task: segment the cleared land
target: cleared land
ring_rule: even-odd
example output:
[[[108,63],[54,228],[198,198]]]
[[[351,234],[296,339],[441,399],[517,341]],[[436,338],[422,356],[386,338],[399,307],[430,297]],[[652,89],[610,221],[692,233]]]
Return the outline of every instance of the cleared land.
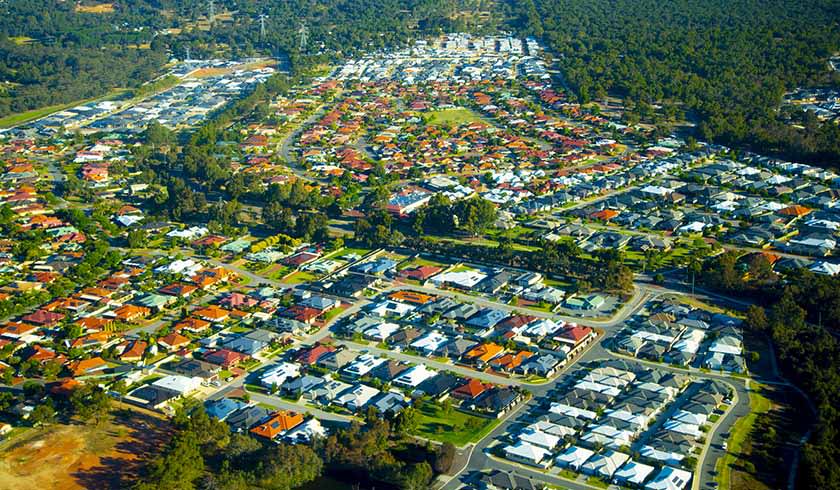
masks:
[[[44,428],[32,429],[4,444],[0,468],[0,490],[41,489],[83,489],[114,490],[130,488],[143,462],[157,453],[169,436],[167,422],[159,418],[132,411],[118,411],[111,419],[98,425],[69,425],[57,424]]]
[[[430,117],[429,124],[434,125],[452,125],[467,124],[473,122],[482,120],[481,116],[471,110],[464,108],[452,108],[433,112]]]

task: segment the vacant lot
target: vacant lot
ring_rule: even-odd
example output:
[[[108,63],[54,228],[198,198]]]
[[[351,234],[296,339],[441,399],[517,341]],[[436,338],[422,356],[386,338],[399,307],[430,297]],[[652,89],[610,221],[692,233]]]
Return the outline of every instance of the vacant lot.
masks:
[[[455,125],[466,124],[482,120],[480,116],[471,110],[464,108],[453,108],[431,112],[429,123],[433,125]]]
[[[496,419],[490,419],[470,414],[454,408],[450,408],[448,413],[441,407],[429,402],[423,402],[418,405],[419,424],[415,435],[441,442],[450,442],[457,446],[462,446],[471,442],[476,442],[488,434],[500,421]]]
[[[102,14],[109,13],[113,13],[115,9],[114,4],[110,3],[101,3],[103,4],[79,5],[76,6],[76,11],[80,13]]]
[[[167,421],[130,411],[120,411],[109,420],[98,425],[55,425],[45,428],[31,430],[5,443],[0,454],[0,490],[39,489],[55,489],[68,490],[83,489],[114,490],[127,488],[131,486],[144,460],[158,452],[169,436]]]

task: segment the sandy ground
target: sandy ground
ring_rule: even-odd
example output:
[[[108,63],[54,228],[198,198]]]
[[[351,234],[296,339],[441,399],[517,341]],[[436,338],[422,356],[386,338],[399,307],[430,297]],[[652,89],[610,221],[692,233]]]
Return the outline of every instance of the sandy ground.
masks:
[[[33,429],[6,443],[0,455],[0,490],[39,489],[79,489],[116,490],[130,487],[145,459],[157,453],[169,436],[167,423],[159,418],[135,412],[121,411],[109,420],[97,425],[68,425],[58,424],[45,428]]]

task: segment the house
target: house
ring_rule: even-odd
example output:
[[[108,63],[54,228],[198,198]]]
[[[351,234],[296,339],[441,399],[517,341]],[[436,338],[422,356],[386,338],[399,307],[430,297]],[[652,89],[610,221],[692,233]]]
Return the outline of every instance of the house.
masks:
[[[609,449],[602,453],[595,455],[585,462],[580,468],[581,472],[598,477],[606,481],[611,481],[613,474],[631,457],[626,454]]]
[[[270,415],[268,419],[263,421],[249,430],[253,435],[270,440],[274,440],[288,431],[304,422],[303,415],[299,413],[290,411],[285,411],[281,410]]]
[[[581,468],[582,465],[594,455],[594,451],[578,446],[572,445],[567,448],[555,458],[555,463],[559,466],[577,471]]]
[[[324,354],[316,363],[317,366],[325,368],[335,372],[341,369],[355,359],[357,355],[352,351],[345,349],[340,349]]]
[[[523,441],[519,441],[512,445],[509,445],[504,448],[505,457],[509,460],[535,467],[546,469],[551,465],[551,451],[545,449],[528,443]]]
[[[128,304],[121,306],[109,314],[118,320],[129,323],[133,323],[147,317],[151,314],[151,309],[147,307]]]
[[[486,343],[476,346],[464,355],[464,359],[475,364],[480,367],[485,365],[504,352],[504,347],[494,343]]]
[[[341,370],[343,375],[351,379],[357,379],[365,376],[378,366],[386,362],[385,358],[380,358],[370,354],[364,354],[359,356]]]
[[[180,349],[189,345],[191,341],[190,339],[176,332],[173,332],[157,340],[158,345],[171,352]]]
[[[238,410],[248,406],[247,403],[229,398],[222,398],[217,400],[208,400],[204,402],[206,412],[209,417],[213,417],[221,421],[225,421],[229,416]]]
[[[217,379],[221,370],[220,366],[215,364],[193,359],[185,359],[172,366],[171,370],[178,374],[189,377],[198,377],[207,381],[213,381]]]
[[[250,356],[246,354],[226,349],[218,349],[220,350],[211,351],[204,355],[204,360],[211,363],[219,365],[226,369],[237,366],[241,362],[249,360]]]
[[[249,405],[238,410],[228,415],[226,422],[233,432],[243,432],[247,431],[252,427],[260,423],[271,415],[265,408],[253,405]]]
[[[378,389],[359,383],[341,393],[332,402],[345,407],[349,410],[356,412],[360,411],[370,402],[381,393]]]
[[[300,366],[296,364],[286,362],[282,362],[271,367],[265,371],[258,377],[261,385],[268,388],[275,387],[279,388],[288,379],[297,377],[300,373]]]
[[[314,365],[324,356],[335,351],[335,347],[321,344],[319,343],[308,349],[304,349],[297,355],[296,360],[298,363],[309,366],[310,365]]]
[[[440,373],[435,376],[430,378],[419,384],[417,388],[412,392],[412,396],[418,397],[425,395],[438,400],[443,399],[455,388],[461,384],[461,380],[455,376],[448,373]]]
[[[406,370],[393,380],[393,385],[405,388],[416,388],[423,382],[437,375],[436,371],[430,369],[423,364],[418,364]]]
[[[440,349],[444,345],[450,341],[450,339],[444,335],[436,331],[430,331],[410,344],[410,347],[424,355],[429,356]]]
[[[416,280],[422,282],[437,274],[443,270],[442,268],[433,266],[418,266],[416,267],[410,268],[400,271],[399,276],[408,279]]]
[[[467,402],[473,401],[493,386],[484,383],[471,377],[468,381],[451,392],[452,397]]]
[[[655,469],[654,467],[631,460],[629,460],[613,474],[613,481],[619,485],[633,487],[641,487],[645,481]]]
[[[193,311],[193,315],[208,322],[215,323],[221,323],[227,320],[230,315],[230,311],[215,305],[210,305]]]
[[[644,486],[645,490],[683,490],[687,488],[693,477],[692,473],[682,469],[674,468],[670,466],[664,466],[650,482]]]
[[[291,429],[283,436],[285,440],[293,444],[300,443],[307,444],[311,443],[314,439],[323,439],[327,434],[326,430],[317,418],[311,418],[307,420]]]
[[[539,487],[529,479],[523,476],[499,470],[492,470],[491,472],[482,474],[479,480],[479,487],[483,490],[537,490]]]
[[[74,361],[69,364],[68,368],[72,374],[76,377],[93,374],[94,373],[108,368],[108,365],[105,360],[100,357],[94,357],[89,359]]]
[[[295,397],[300,397],[303,393],[308,392],[317,388],[326,382],[326,379],[318,376],[306,375],[302,375],[292,378],[287,378],[285,382],[279,387],[282,393]]]
[[[470,406],[471,409],[478,412],[483,412],[498,418],[511,409],[517,403],[522,399],[523,395],[514,389],[509,387],[497,387],[486,391],[475,400]]]

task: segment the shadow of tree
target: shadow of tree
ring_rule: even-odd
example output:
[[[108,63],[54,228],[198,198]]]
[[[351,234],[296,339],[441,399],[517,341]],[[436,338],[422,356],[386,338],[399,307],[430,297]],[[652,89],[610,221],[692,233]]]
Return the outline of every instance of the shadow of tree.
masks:
[[[100,457],[99,464],[93,467],[77,471],[73,475],[79,485],[89,489],[104,490],[122,490],[131,487],[138,479],[148,461],[158,454],[171,437],[168,422],[148,415],[127,410],[116,410],[114,414],[114,424],[127,429],[127,433],[121,434],[115,432],[108,435],[121,438],[109,452],[107,456]]]

